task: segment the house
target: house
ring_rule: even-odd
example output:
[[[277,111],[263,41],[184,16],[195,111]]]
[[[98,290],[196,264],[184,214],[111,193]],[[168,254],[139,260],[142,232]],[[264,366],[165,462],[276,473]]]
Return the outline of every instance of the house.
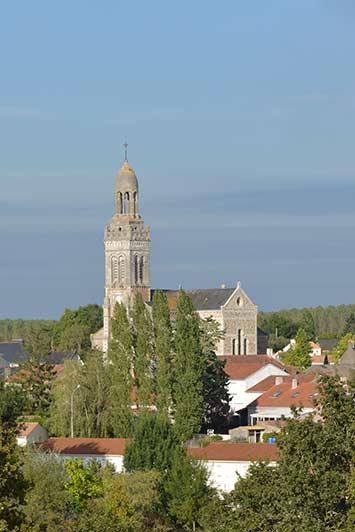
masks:
[[[304,372],[309,375],[320,375],[339,376],[342,380],[346,381],[352,378],[354,374],[355,370],[355,350],[354,343],[351,339],[348,344],[347,348],[336,364],[324,365],[313,365]]]
[[[98,460],[102,464],[111,463],[114,467],[116,472],[121,472],[123,468],[124,451],[127,444],[128,440],[123,438],[57,438],[53,437],[42,443],[38,444],[38,448],[44,451],[50,451],[58,455],[64,460],[71,458],[81,458],[84,464],[94,459]]]
[[[270,465],[274,465],[278,457],[278,451],[276,445],[259,443],[260,444],[215,442],[203,448],[189,448],[188,452],[190,456],[205,463],[210,476],[209,483],[222,491],[231,491],[239,476],[244,477],[253,461],[264,460],[270,461]],[[64,460],[71,458],[81,458],[85,464],[94,459],[98,460],[101,464],[112,463],[117,473],[122,472],[123,468],[124,450],[129,440],[120,438],[49,438],[47,441],[37,444],[38,448],[44,451],[52,452]]]
[[[275,444],[265,443],[243,443],[215,442],[203,448],[192,448],[188,449],[189,455],[205,464],[209,473],[209,484],[223,492],[229,492],[233,489],[235,484],[239,477],[245,477],[250,466],[253,462],[260,461],[268,461],[271,465],[275,465],[278,459],[278,449]]]
[[[248,406],[248,425],[257,425],[261,422],[268,421],[274,421],[286,417],[292,417],[292,406],[303,407],[303,413],[307,414],[315,411],[315,405],[314,400],[318,393],[317,388],[317,380],[314,375],[296,375],[298,376],[278,377],[274,385],[261,395]]]
[[[17,436],[17,444],[22,447],[28,444],[32,444],[46,441],[48,439],[48,435],[47,431],[43,426],[36,422],[25,422],[22,426],[21,430]]]
[[[319,342],[310,341],[309,343],[312,349],[310,353],[311,361],[312,365],[323,365],[325,360],[325,356],[328,352],[323,352],[322,348]],[[282,356],[282,354],[287,352],[296,346],[296,340],[292,339],[289,344],[284,347],[283,350],[279,351],[276,355],[278,357]],[[332,363],[331,357],[327,355],[328,365]]]
[[[228,390],[230,397],[230,408],[232,413],[237,413],[244,409],[262,394],[263,389],[251,391],[252,387],[263,381],[270,378],[269,382],[270,386],[274,384],[275,376],[287,376],[288,374],[284,365],[279,361],[267,355],[253,355],[245,356],[231,355],[218,358],[225,361],[225,365],[224,369],[229,378]]]
[[[10,341],[0,342],[0,368],[17,368],[21,363],[25,361],[27,357],[24,352],[23,344],[23,340],[12,340]]]

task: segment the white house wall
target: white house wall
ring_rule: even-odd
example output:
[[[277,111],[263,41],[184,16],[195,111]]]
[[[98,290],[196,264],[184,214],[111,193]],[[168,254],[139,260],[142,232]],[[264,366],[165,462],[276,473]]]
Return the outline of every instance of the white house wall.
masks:
[[[236,482],[238,481],[239,477],[245,477],[248,470],[252,463],[251,461],[207,461],[205,462],[209,475],[209,484],[221,491],[228,492],[232,491]],[[270,462],[270,465],[274,466],[277,462]]]
[[[287,376],[288,374],[283,370],[272,364],[267,364],[256,371],[244,379],[242,380],[229,380],[228,391],[231,398],[230,406],[232,410],[236,412],[246,407],[262,395],[262,392],[248,392],[246,391],[269,376]]]

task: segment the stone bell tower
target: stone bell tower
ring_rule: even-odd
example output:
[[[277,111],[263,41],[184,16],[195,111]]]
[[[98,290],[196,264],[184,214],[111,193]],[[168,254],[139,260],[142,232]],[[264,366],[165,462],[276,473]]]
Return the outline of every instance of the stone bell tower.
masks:
[[[106,353],[110,336],[110,321],[116,302],[123,302],[127,307],[132,304],[135,293],[140,292],[145,302],[150,300],[150,228],[144,226],[144,221],[139,214],[139,194],[138,181],[135,173],[128,163],[127,154],[127,144],[125,144],[125,160],[116,177],[115,186],[115,213],[105,227],[104,234],[105,256],[105,286],[104,311],[104,327],[92,337],[93,345],[100,348]]]

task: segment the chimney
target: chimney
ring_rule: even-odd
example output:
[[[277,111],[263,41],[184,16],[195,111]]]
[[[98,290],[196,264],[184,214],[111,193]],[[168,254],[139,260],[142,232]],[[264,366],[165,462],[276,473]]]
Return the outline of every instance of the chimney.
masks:
[[[226,288],[226,284],[224,283],[223,282],[220,286],[221,289],[225,289]]]
[[[275,379],[275,385],[279,385],[283,383],[283,376],[276,376]]]
[[[294,375],[292,378],[292,383],[291,387],[292,389],[296,389],[298,385],[298,379],[297,375]]]
[[[239,289],[241,287],[241,283],[238,279],[237,284],[237,289]]]

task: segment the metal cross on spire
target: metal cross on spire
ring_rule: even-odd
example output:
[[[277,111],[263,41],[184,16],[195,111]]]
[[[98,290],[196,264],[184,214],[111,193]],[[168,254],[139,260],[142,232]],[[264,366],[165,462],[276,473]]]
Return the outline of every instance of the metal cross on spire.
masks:
[[[126,141],[123,145],[123,146],[125,150],[125,160],[129,160],[127,158],[127,152],[128,144]]]

